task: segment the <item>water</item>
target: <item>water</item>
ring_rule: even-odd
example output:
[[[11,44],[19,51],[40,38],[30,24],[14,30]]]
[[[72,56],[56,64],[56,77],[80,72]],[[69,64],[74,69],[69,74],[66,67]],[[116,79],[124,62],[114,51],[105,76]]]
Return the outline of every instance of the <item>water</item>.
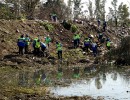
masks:
[[[75,96],[83,96],[88,95],[94,97],[95,99],[99,96],[103,96],[105,99],[106,100],[130,100],[130,71],[129,71],[126,69],[120,69],[113,67],[107,66],[106,68],[105,66],[101,67],[98,69],[95,67],[91,68],[81,67],[66,68],[61,66],[61,67],[54,70],[48,71],[41,69],[43,70],[32,70],[34,71],[28,70],[17,70],[11,69],[1,68],[0,75],[1,73],[0,80],[1,80],[0,85],[1,89],[4,86],[11,86],[16,87],[14,86],[21,87],[30,88],[38,86],[39,87],[45,86],[45,85],[50,87],[50,92],[56,96],[68,96],[66,97]]]
[[[67,97],[74,96],[83,96],[88,95],[94,97],[95,99],[99,96],[103,96],[105,99],[106,100],[130,100],[130,77],[125,73],[121,72],[113,71],[115,72],[106,72],[102,73],[104,72],[98,73],[95,77],[88,79],[90,80],[81,79],[83,80],[77,80],[76,82],[72,82],[69,86],[64,87],[60,86],[54,87],[52,88],[51,93],[54,93],[55,96],[69,96]],[[127,92],[128,90],[129,92]]]

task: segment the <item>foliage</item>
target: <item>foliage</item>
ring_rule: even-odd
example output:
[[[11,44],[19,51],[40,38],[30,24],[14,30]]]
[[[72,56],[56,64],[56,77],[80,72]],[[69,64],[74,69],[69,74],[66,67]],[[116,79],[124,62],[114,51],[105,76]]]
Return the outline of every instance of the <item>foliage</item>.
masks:
[[[14,13],[13,15],[10,8],[9,10],[9,7],[4,4],[0,4],[0,19],[13,19],[14,17]]]
[[[74,18],[78,18],[78,14],[79,15],[81,10],[80,6],[81,4],[81,0],[73,0],[74,4]]]
[[[53,25],[49,23],[45,23],[41,22],[40,25],[44,26],[47,31],[52,32],[54,30],[54,26]]]
[[[93,18],[93,10],[92,5],[92,1],[89,0],[89,4],[88,7],[90,18]]]
[[[117,14],[118,16],[117,9],[117,0],[114,0],[110,3],[112,4],[112,8],[109,8],[109,13],[110,11],[111,16],[115,21],[115,26],[117,26],[117,16],[118,18]]]
[[[72,19],[72,0],[68,0],[68,11],[69,19]]]
[[[124,63],[125,62],[125,63],[130,65],[130,36],[121,39],[121,42],[118,48],[116,48],[109,51],[107,54],[108,55],[108,57],[111,57],[118,60],[122,61],[120,63]],[[122,62],[123,61],[123,62]]]
[[[37,5],[40,1],[41,0],[22,0],[23,2],[22,1],[23,12],[27,15],[27,19],[34,19],[34,12]]]
[[[2,2],[0,5],[4,5],[4,9],[3,6],[0,6],[0,11],[3,12],[4,17],[2,18],[8,19],[6,18],[11,19],[17,19],[21,18],[21,15],[26,15],[27,19],[34,19],[34,12],[36,8],[36,7],[40,0],[5,0],[3,4]]]
[[[122,21],[122,23],[126,23],[127,21],[128,16],[129,18],[129,13],[128,8],[126,4],[121,3],[118,8],[118,12],[120,21]]]
[[[62,20],[68,18],[70,14],[70,10],[69,7],[67,7],[65,3],[61,0],[47,0],[47,2],[41,5],[40,6],[40,12],[38,16],[39,19],[43,19],[46,20],[44,19],[48,20],[51,19],[51,14],[55,13],[57,16],[58,20]]]
[[[71,32],[74,33],[78,30],[78,27],[76,25],[72,24],[71,27]]]
[[[95,10],[95,14],[97,19],[99,19],[104,20],[105,18],[105,6],[106,0],[95,0],[95,8],[96,6]]]

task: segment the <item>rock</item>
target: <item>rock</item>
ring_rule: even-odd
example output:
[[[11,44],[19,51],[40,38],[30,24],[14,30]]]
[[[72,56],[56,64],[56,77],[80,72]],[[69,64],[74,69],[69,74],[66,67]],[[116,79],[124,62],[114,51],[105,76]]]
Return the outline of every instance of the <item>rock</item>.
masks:
[[[105,100],[104,97],[100,96],[99,97],[98,95],[97,100]]]
[[[16,31],[18,34],[20,32],[17,28]]]
[[[80,58],[79,63],[90,63],[90,60],[86,59],[81,59]]]

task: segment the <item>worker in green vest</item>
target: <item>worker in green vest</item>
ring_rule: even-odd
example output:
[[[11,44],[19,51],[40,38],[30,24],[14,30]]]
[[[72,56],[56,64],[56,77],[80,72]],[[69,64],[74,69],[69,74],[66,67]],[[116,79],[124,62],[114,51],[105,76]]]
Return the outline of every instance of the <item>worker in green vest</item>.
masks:
[[[50,39],[49,35],[45,38],[45,42],[49,49],[49,44],[51,41],[51,37]]]
[[[30,42],[30,39],[28,35],[26,35],[25,38],[25,52],[27,55],[29,46]]]
[[[109,41],[107,41],[106,46],[109,51],[111,47],[111,42]]]
[[[19,54],[23,55],[24,53],[24,51],[23,51],[25,47],[25,40],[24,35],[21,35],[20,38],[18,38],[17,44],[19,48]]]
[[[35,53],[38,57],[40,53],[40,51],[41,43],[39,39],[36,41],[35,48]]]
[[[36,50],[35,46],[38,39],[38,37],[36,37],[33,41],[33,50],[34,48],[33,53],[36,54]]]
[[[84,43],[84,47],[86,52],[88,52],[88,50],[90,47],[90,39],[89,38],[85,38]]]
[[[73,37],[74,48],[77,48],[77,35],[75,33]]]
[[[76,35],[77,43],[77,47],[79,47],[81,35],[81,33],[77,33]]]
[[[62,59],[62,44],[58,42],[56,42],[56,46],[58,57],[58,59]]]

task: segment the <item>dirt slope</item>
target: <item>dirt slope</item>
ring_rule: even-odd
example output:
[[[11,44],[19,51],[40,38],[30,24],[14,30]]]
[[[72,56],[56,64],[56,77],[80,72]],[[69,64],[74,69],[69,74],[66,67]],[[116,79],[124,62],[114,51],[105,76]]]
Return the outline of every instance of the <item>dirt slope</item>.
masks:
[[[83,52],[81,48],[74,50],[76,49],[70,49],[69,51],[68,47],[72,47],[73,43],[72,44],[73,32],[72,34],[70,30],[67,30],[59,23],[48,22],[50,23],[54,26],[54,30],[51,33],[46,30],[45,27],[40,24],[40,22],[36,21],[29,21],[11,20],[10,21],[4,20],[0,20],[0,58],[1,66],[7,66],[5,65],[11,66],[9,65],[16,66],[24,65],[27,66],[34,66],[35,63],[37,66],[41,66],[44,64],[49,64],[51,61],[51,64],[56,64],[57,62],[58,61],[53,59],[57,59],[56,52],[55,43],[56,41],[60,41],[63,45],[63,57],[66,63],[67,62],[72,62],[70,63],[74,64],[78,63],[81,59],[94,59],[91,54],[90,52],[90,55],[83,55],[82,52]],[[53,41],[52,42],[50,45],[50,50],[49,48],[50,55],[51,55],[49,59],[41,57],[35,57],[31,54],[22,56],[22,57],[17,54],[18,50],[17,45],[17,40],[21,34],[28,34],[32,40],[39,35],[42,41],[44,41],[44,37],[48,35],[49,34]],[[98,28],[95,24],[85,23],[84,25],[78,24],[77,25],[82,32],[83,32],[82,36],[81,41],[90,34],[92,34],[93,35],[95,40],[97,40],[97,38],[96,37]],[[107,31],[107,32],[104,33],[109,36],[112,41],[115,39],[117,40],[116,36]],[[30,44],[30,52],[32,51],[32,47]],[[106,50],[105,45],[103,47],[104,49],[102,50]],[[114,36],[114,39],[113,38]]]

